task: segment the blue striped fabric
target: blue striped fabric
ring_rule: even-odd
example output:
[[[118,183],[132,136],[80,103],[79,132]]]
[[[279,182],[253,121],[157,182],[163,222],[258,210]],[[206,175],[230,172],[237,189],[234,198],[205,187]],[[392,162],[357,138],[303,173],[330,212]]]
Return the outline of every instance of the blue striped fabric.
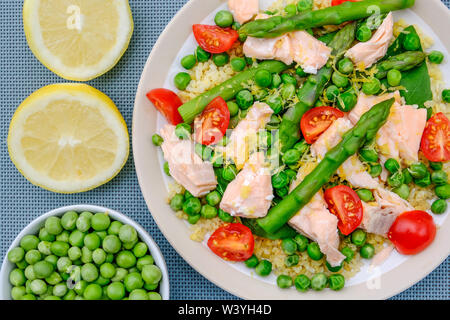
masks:
[[[131,155],[123,171],[110,183],[87,193],[72,195],[55,194],[33,186],[24,179],[9,160],[6,141],[9,122],[17,106],[32,92],[46,84],[65,82],[37,61],[27,46],[23,30],[21,14],[21,1],[13,0],[1,0],[0,5],[0,44],[1,48],[0,63],[0,80],[1,88],[0,103],[2,110],[0,117],[0,214],[0,253],[2,260],[11,242],[21,230],[32,220],[48,210],[65,205],[85,203],[102,205],[123,212],[141,224],[153,237],[161,248],[169,267],[172,299],[234,299],[237,298],[215,286],[195,271],[179,256],[162,235],[149,213],[139,188]],[[130,129],[131,127],[134,96],[142,70],[153,45],[166,25],[187,0],[130,0],[135,23],[135,32],[129,48],[117,66],[105,75],[88,83],[96,88],[104,92],[115,101]],[[411,288],[393,298],[395,299],[449,299],[449,258],[434,271],[434,272]],[[445,0],[447,6],[450,0]]]

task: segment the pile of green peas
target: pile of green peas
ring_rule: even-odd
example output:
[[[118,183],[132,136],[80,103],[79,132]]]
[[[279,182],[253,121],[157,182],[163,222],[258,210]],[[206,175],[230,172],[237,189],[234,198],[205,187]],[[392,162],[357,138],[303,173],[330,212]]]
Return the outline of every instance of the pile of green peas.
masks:
[[[140,241],[136,230],[131,226],[115,220],[111,220],[107,213],[97,213],[68,211],[61,218],[56,216],[49,217],[37,235],[25,235],[20,242],[20,246],[13,249],[7,255],[9,261],[16,266],[10,273],[9,280],[12,285],[11,296],[15,300],[161,300],[161,295],[157,292],[162,276],[161,270],[156,266],[147,246],[144,242]]]

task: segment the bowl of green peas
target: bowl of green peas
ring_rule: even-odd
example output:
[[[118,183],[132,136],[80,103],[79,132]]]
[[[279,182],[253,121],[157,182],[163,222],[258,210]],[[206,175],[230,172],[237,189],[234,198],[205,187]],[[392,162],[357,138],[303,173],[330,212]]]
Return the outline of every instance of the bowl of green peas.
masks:
[[[10,247],[4,259],[0,273],[1,288],[0,293],[0,300],[164,300],[169,300],[169,280],[167,268],[160,249],[147,232],[138,224],[123,214],[103,207],[90,205],[75,205],[55,209],[37,218],[21,231]]]

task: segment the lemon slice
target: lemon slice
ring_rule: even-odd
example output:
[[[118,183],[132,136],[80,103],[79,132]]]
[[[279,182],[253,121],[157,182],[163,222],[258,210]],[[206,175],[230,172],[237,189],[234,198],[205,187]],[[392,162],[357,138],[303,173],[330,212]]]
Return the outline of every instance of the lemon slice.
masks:
[[[86,81],[102,75],[115,66],[128,47],[133,31],[133,21],[131,11],[127,0],[24,0],[23,15],[24,28],[28,44],[35,56],[49,69],[65,79],[79,81]]]
[[[126,162],[129,152],[129,139],[127,127],[123,118],[112,100],[96,89],[84,84],[56,84],[41,88],[26,98],[16,111],[11,121],[8,136],[8,149],[12,161],[20,172],[32,183],[48,190],[61,193],[71,193],[87,191],[107,182],[117,175]]]

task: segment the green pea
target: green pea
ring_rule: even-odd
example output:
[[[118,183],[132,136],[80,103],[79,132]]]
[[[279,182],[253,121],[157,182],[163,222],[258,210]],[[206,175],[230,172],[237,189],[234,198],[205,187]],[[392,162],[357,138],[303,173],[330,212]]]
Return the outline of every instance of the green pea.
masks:
[[[8,260],[12,263],[16,263],[20,261],[24,258],[25,254],[25,250],[21,247],[17,247],[15,248],[14,248],[8,252]]]
[[[51,244],[51,252],[55,255],[59,257],[66,256],[68,251],[70,247],[68,243],[60,241],[56,241]]]
[[[229,62],[229,55],[225,52],[217,54],[213,54],[213,62],[214,62],[216,66],[221,67],[225,65]]]
[[[185,90],[189,84],[191,80],[191,76],[188,73],[184,72],[180,72],[174,76],[174,84],[178,90]]]
[[[290,276],[286,275],[279,275],[277,278],[277,283],[278,287],[283,289],[290,288],[293,284],[292,278]]]
[[[378,162],[379,156],[378,158],[378,154],[375,150],[371,149],[361,149],[359,152],[359,154],[361,158],[364,162],[373,163],[374,163]]]
[[[285,259],[285,265],[288,267],[290,267],[298,265],[299,261],[299,256],[296,254],[291,254],[293,255],[288,255]]]
[[[420,40],[419,36],[417,34],[413,33],[407,33],[405,37],[402,44],[403,44],[404,49],[410,51],[416,51],[421,47]]]
[[[204,62],[208,61],[211,56],[211,54],[207,52],[199,46],[198,46],[195,53],[196,53],[196,57],[198,62]]]
[[[269,87],[272,83],[272,75],[269,71],[265,70],[258,70],[255,75],[255,81],[257,85],[264,88]]]
[[[397,160],[391,158],[387,160],[384,165],[387,170],[392,174],[396,173],[400,170],[400,166]]]
[[[271,273],[272,269],[272,264],[270,261],[266,260],[261,260],[258,264],[255,269],[256,274],[263,277],[267,276]]]
[[[33,235],[27,235],[23,237],[20,242],[20,246],[26,251],[37,249],[38,245],[40,241],[39,241],[38,237],[37,237]]]
[[[199,199],[197,198],[190,198],[186,200],[183,205],[183,211],[187,214],[191,216],[193,216],[199,214],[201,210],[201,203]]]
[[[215,190],[206,195],[206,199],[207,203],[211,206],[215,206],[219,204],[221,200],[221,196],[219,192]]]
[[[308,149],[309,147],[309,143],[308,145],[305,140],[302,140],[294,145],[294,149],[298,150],[302,156]]]
[[[307,251],[308,255],[311,259],[316,261],[321,259],[323,256],[322,251],[321,253],[319,245],[316,242],[312,242],[307,245]]]
[[[230,215],[230,214],[226,212],[221,209],[219,209],[218,212],[218,216],[222,221],[227,222],[232,222],[234,219],[234,217]]]
[[[92,284],[87,285],[84,291],[83,295],[84,299],[89,300],[100,300],[102,296],[103,292],[103,291],[100,285],[94,283],[90,283]]]
[[[178,211],[182,209],[183,204],[184,200],[184,196],[181,194],[177,194],[171,199],[170,203],[170,207],[175,211]]]
[[[332,80],[333,84],[337,86],[339,88],[343,88],[348,86],[349,82],[348,78],[344,76],[343,76],[337,72],[334,72],[332,76]]]
[[[142,270],[142,277],[145,282],[145,283],[152,284],[158,283],[161,279],[162,277],[162,273],[160,269],[155,265],[145,265]]]
[[[326,265],[327,269],[331,272],[337,272],[342,269],[343,265],[342,263],[339,265],[335,267],[331,266],[328,261],[326,261]]]
[[[36,279],[31,282],[30,286],[33,293],[33,294],[37,295],[41,295],[43,294],[47,291],[47,287],[46,282],[40,279]]]
[[[409,186],[407,184],[403,184],[398,187],[393,189],[392,191],[398,195],[402,198],[406,200],[409,198],[410,190]]]
[[[297,9],[295,4],[288,4],[284,9],[284,10],[288,16],[292,16],[296,14],[297,13]]]
[[[77,293],[79,295],[83,295],[84,292],[88,284],[85,280],[79,280],[81,281],[77,281],[73,289],[74,289],[75,293]]]
[[[444,184],[446,185],[438,186],[435,189],[435,191],[436,195],[441,199],[446,200],[450,198],[450,184]]]
[[[282,81],[281,76],[278,74],[273,74],[272,77],[272,83],[271,88],[277,88],[281,85]]]
[[[55,285],[53,288],[53,295],[58,297],[62,297],[66,294],[68,290],[67,286],[63,283],[62,283]]]
[[[76,227],[76,223],[78,216],[78,214],[74,211],[68,211],[62,216],[60,222],[62,227],[65,229],[70,231],[75,229]]]
[[[23,270],[24,269],[29,265],[24,259],[16,263],[16,267]]]
[[[297,86],[297,82],[296,78],[291,75],[287,73],[285,73],[281,75],[281,77],[283,84],[291,84],[295,86]]]
[[[180,64],[181,62],[182,67],[188,70],[192,69],[195,65],[197,61],[195,56],[193,54],[189,54],[182,58]]]
[[[356,192],[360,199],[365,202],[372,202],[376,199],[374,199],[372,191],[368,189],[360,189],[356,191]]]
[[[161,146],[164,141],[162,137],[158,134],[153,134],[152,137],[152,143],[156,146]]]
[[[297,175],[297,172],[294,170],[290,169],[287,169],[283,172],[285,172],[288,178],[289,183],[295,180]]]
[[[298,12],[309,11],[307,10],[312,10],[313,6],[313,0],[301,0],[297,2],[297,8]]]
[[[106,260],[107,256],[106,252],[102,249],[100,248],[96,248],[92,253],[92,259],[95,264],[99,265],[103,264]]]
[[[279,95],[277,94],[272,94],[274,95],[270,95],[267,99],[266,102],[271,108],[274,112],[274,114],[279,114],[283,109],[283,101]]]
[[[408,170],[414,179],[421,179],[425,177],[428,171],[425,165],[424,164],[419,162],[420,163],[415,163],[410,166]]]
[[[353,72],[354,68],[354,66],[352,62],[349,58],[344,58],[340,60],[338,64],[338,71],[344,74],[349,74]]]
[[[193,225],[197,223],[200,219],[202,217],[201,214],[197,214],[193,215],[189,215],[187,220],[188,222],[189,223]]]
[[[29,293],[30,294],[26,294],[22,296],[21,300],[37,300],[36,298],[33,294]]]
[[[236,102],[232,101],[228,101],[230,102],[227,102],[228,109],[230,113],[231,118],[232,117],[236,116],[239,112],[239,107]]]
[[[413,180],[413,178],[411,174],[408,169],[403,169],[402,171],[404,178],[404,184],[410,184]]]
[[[217,209],[214,207],[210,205],[206,204],[207,205],[202,206],[201,211],[201,216],[206,219],[211,219],[217,216]]]
[[[244,262],[247,267],[250,268],[256,268],[256,267],[259,263],[259,261],[257,257],[253,254],[251,257]]]
[[[68,271],[72,264],[72,262],[69,258],[65,257],[60,257],[57,262],[57,267],[58,271],[62,273],[66,273]]]
[[[343,247],[341,251],[344,256],[346,256],[345,261],[348,263],[352,260],[355,254],[355,252],[349,247]]]
[[[85,263],[81,268],[81,275],[82,279],[88,282],[92,282],[96,280],[98,278],[99,274],[97,267],[94,264],[90,263]]]
[[[26,290],[24,286],[16,286],[11,289],[11,296],[13,300],[21,300],[22,297],[26,294]]]
[[[51,285],[55,285],[59,283],[63,280],[61,276],[60,276],[58,272],[55,271],[52,273],[46,278],[45,279],[46,282]]]
[[[105,252],[114,254],[118,252],[121,248],[121,244],[122,245],[119,239],[116,235],[109,235],[107,236],[106,236],[102,243],[102,247],[105,251]]]
[[[393,188],[397,188],[404,184],[404,177],[402,172],[400,171],[398,171],[389,176],[387,180],[388,184]]]
[[[306,275],[302,274],[298,275],[297,275],[294,280],[294,285],[297,290],[301,292],[305,292],[309,289],[311,285],[311,281]]]
[[[45,258],[44,260],[50,263],[55,266],[56,266],[58,259],[59,258],[54,255],[50,255],[46,257]]]
[[[44,227],[40,229],[39,234],[39,239],[42,241],[47,241],[51,242],[55,240],[56,237],[53,235],[49,234],[45,228],[46,227]]]
[[[434,201],[431,206],[431,211],[435,214],[441,214],[446,212],[447,208],[447,201],[442,199],[438,199]]]
[[[24,272],[25,277],[29,280],[33,280],[37,278],[35,274],[33,265],[28,265],[30,266],[27,266],[23,272]]]
[[[424,177],[420,179],[414,179],[415,184],[419,186],[420,187],[424,188],[428,187],[431,183],[431,176],[430,172],[426,171],[426,173]]]
[[[239,91],[237,95],[236,96],[236,102],[241,109],[246,110],[251,106],[253,105],[254,98],[250,91],[246,89]]]
[[[244,70],[246,66],[246,64],[245,59],[239,57],[235,57],[233,58],[232,58],[230,63],[232,68],[235,72],[240,72]]]
[[[335,101],[335,98],[336,100],[340,93],[340,92],[338,87],[334,85],[330,85],[326,90],[326,95],[327,99],[331,101]]]
[[[372,244],[366,243],[360,249],[360,255],[365,259],[370,259],[374,256],[375,252],[374,246]]]
[[[27,252],[26,252],[25,256],[25,260],[28,264],[32,265],[41,260],[42,259],[42,255],[41,254],[38,250],[34,249]]]
[[[66,294],[63,296],[63,300],[74,300],[76,296],[76,294],[74,290],[68,290]]]
[[[287,238],[285,239],[283,239],[282,242],[281,246],[283,250],[287,255],[291,255],[294,254],[297,250],[297,244],[293,239]]]
[[[61,226],[61,222],[60,218],[53,216],[54,217],[49,217],[45,222],[45,228],[47,231],[49,233],[53,235],[57,235],[61,233],[63,231],[63,227]]]
[[[69,242],[69,235],[70,237],[69,231],[65,230],[63,232],[56,236],[56,241]]]
[[[91,225],[90,220],[91,218],[86,216],[82,216],[80,215],[76,222],[76,226],[79,231],[85,233],[83,232],[87,232],[90,229]]]
[[[67,253],[69,258],[73,261],[74,261],[81,258],[81,251],[79,247],[70,247]]]
[[[49,277],[54,271],[54,266],[50,263],[44,260],[45,261],[40,261],[34,264],[33,267],[33,271],[36,278],[43,279]]]
[[[284,171],[281,171],[276,174],[272,176],[271,181],[272,181],[272,185],[275,189],[279,189],[285,187],[289,183],[289,179]]]
[[[147,293],[144,289],[136,289],[131,292],[130,291],[129,300],[149,300],[149,297]]]
[[[91,219],[91,224],[92,228],[96,231],[103,231],[108,229],[110,225],[111,221],[108,214],[106,213],[96,213]]]
[[[309,243],[309,239],[304,236],[300,234],[297,234],[294,239],[294,240],[297,244],[297,247],[298,251],[302,252],[306,250]]]
[[[327,285],[328,280],[327,276],[323,273],[316,273],[311,279],[311,288],[316,291],[320,291],[324,289]]]
[[[301,154],[297,149],[293,148],[294,149],[287,150],[283,156],[282,155],[282,160],[285,164],[290,165],[292,165],[297,164],[301,157]]]
[[[444,89],[442,92],[441,97],[442,95],[442,100],[445,102],[450,103],[450,89]]]
[[[395,87],[400,85],[402,77],[402,76],[401,72],[395,69],[392,69],[388,71],[387,75],[387,79],[388,83],[391,87]]]
[[[79,230],[74,230],[69,236],[69,242],[72,246],[81,247],[84,245],[84,240],[85,234]]]
[[[100,240],[99,236],[95,233],[91,233],[87,235],[86,235],[84,239],[84,243],[87,248],[92,251],[98,248],[100,245],[101,240]]]
[[[338,109],[339,109],[344,112],[348,112],[352,110],[355,106],[357,102],[357,96],[351,91],[346,91],[348,92],[341,93],[338,97],[338,101],[337,105]]]
[[[365,24],[363,24],[357,29],[356,36],[357,40],[361,42],[366,42],[370,40],[372,36],[372,32],[369,27]]]
[[[226,181],[230,181],[234,180],[237,174],[237,170],[235,166],[233,165],[229,165],[225,167],[222,172],[222,178],[226,180]]]
[[[373,78],[369,80],[371,81],[365,82],[363,83],[362,90],[366,95],[374,95],[378,93],[381,89],[381,83],[377,78]]]
[[[82,255],[80,261],[81,259],[82,263],[89,263],[93,261],[92,252],[92,251],[85,246],[80,250],[82,251]]]
[[[230,11],[224,10],[220,10],[222,11],[217,12],[215,16],[214,21],[216,25],[223,28],[230,27],[233,23],[234,21],[233,16]]]
[[[442,170],[437,170],[439,171],[434,171],[431,175],[431,179],[433,183],[434,184],[438,186],[440,185],[444,185],[447,183],[448,179],[447,173],[446,172]]]
[[[289,194],[289,189],[286,185],[285,187],[281,188],[275,190],[276,194],[280,197],[283,198]]]
[[[162,300],[162,298],[160,294],[156,292],[149,292],[148,294],[149,300]]]
[[[135,229],[130,225],[124,225],[120,228],[119,233],[119,237],[122,242],[126,243],[133,242],[137,240],[137,233]]]
[[[332,274],[334,275],[330,275],[329,280],[328,278],[329,287],[331,290],[338,291],[345,287],[345,277],[340,274]]]
[[[112,300],[122,300],[125,296],[125,285],[120,282],[114,282],[110,284],[109,284],[107,288],[107,296]]]
[[[144,286],[144,282],[140,273],[136,272],[131,272],[125,277],[124,282],[126,290],[129,292],[133,291],[133,290],[142,288]]]
[[[14,286],[21,286],[25,284],[27,280],[23,270],[19,269],[16,268],[11,271],[9,275],[9,279],[10,283]]]
[[[365,244],[366,240],[366,233],[362,230],[360,229],[356,229],[351,235],[351,240],[354,245],[358,246],[362,246]]]
[[[378,177],[382,172],[382,166],[379,164],[375,164],[377,165],[371,165],[369,169],[369,174],[373,177]]]
[[[436,171],[444,169],[443,168],[443,163],[441,162],[429,162],[429,165],[431,169]]]

